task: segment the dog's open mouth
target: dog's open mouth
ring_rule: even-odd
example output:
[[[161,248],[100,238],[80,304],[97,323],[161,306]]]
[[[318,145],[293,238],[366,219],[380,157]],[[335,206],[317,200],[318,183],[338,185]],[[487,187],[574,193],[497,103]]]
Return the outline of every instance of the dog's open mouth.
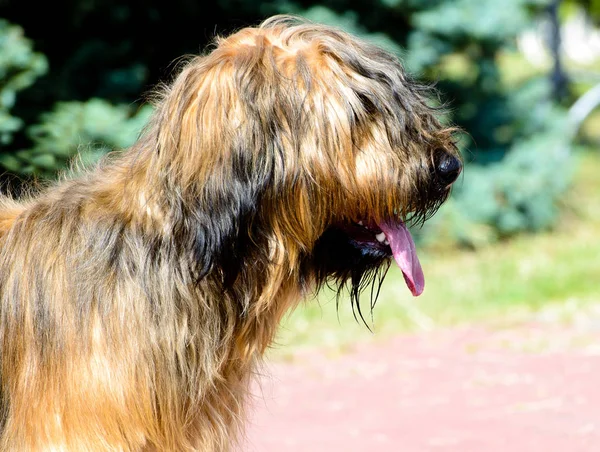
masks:
[[[346,231],[352,240],[359,246],[379,250],[388,253],[393,256],[396,262],[402,271],[404,278],[409,289],[414,296],[419,296],[424,291],[424,275],[417,255],[414,241],[404,222],[400,220],[395,220],[378,223],[371,221],[363,221],[355,222],[345,226]]]

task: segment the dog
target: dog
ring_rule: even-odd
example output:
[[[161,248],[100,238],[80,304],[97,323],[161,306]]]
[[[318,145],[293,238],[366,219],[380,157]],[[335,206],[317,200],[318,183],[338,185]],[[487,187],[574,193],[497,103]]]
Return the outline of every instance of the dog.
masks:
[[[290,16],[277,16],[217,39],[211,51],[187,60],[174,79],[151,94],[156,111],[132,147],[108,156],[95,167],[64,178],[36,194],[17,200],[5,196],[0,202],[0,449],[6,451],[224,451],[232,449],[243,431],[244,408],[252,374],[275,335],[282,316],[326,283],[347,291],[358,310],[360,291],[376,280],[395,259],[413,296],[421,294],[425,281],[408,227],[425,221],[443,204],[462,168],[454,127],[441,123],[443,110],[432,102],[432,89],[411,80],[396,57],[341,30]]]

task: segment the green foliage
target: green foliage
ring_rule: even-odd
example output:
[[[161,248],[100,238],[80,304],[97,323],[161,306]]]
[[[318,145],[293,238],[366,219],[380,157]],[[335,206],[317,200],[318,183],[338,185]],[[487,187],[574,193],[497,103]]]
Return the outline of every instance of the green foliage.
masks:
[[[506,0],[499,9],[493,0],[459,0],[442,2],[436,7],[415,14],[417,29],[409,38],[409,66],[431,78],[435,73],[451,75],[439,84],[442,90],[457,99],[455,119],[468,133],[471,140],[464,148],[465,158],[473,162],[466,166],[462,180],[456,184],[452,200],[428,226],[422,235],[426,241],[433,242],[440,239],[475,246],[526,231],[539,231],[551,228],[557,219],[559,201],[571,182],[569,133],[566,113],[553,102],[548,77],[528,77],[522,84],[506,83],[501,73],[512,71],[512,67],[500,67],[499,56],[513,50],[516,36],[531,24],[537,9],[548,2],[537,0]],[[457,76],[448,72],[448,54],[462,59],[463,72]]]
[[[18,92],[33,84],[36,78],[44,74],[47,70],[47,62],[44,56],[33,51],[31,41],[24,37],[22,28],[0,18],[0,145],[8,145],[12,140],[12,135],[24,126],[22,120],[11,115],[10,111],[15,105]]]
[[[527,10],[528,6],[540,4],[540,0],[503,0],[500,8],[497,0],[454,0],[437,2],[436,6],[422,10],[415,15],[413,22],[416,29],[415,34],[422,33],[439,36],[444,36],[455,42],[460,39],[471,41],[488,41],[495,42],[499,45],[503,45],[511,40],[531,23],[531,16]]]
[[[356,0],[269,0],[261,3],[248,0],[218,0],[210,14],[197,2],[164,3],[157,0],[148,0],[141,11],[122,0],[78,0],[61,10],[61,5],[41,2],[35,18],[22,2],[11,2],[8,9],[32,34],[54,65],[49,74],[19,96],[35,111],[13,109],[13,115],[38,124],[14,133],[15,140],[0,155],[0,166],[20,174],[38,174],[49,177],[81,150],[84,160],[93,160],[109,149],[130,145],[148,114],[144,111],[134,114],[127,106],[137,101],[143,90],[168,77],[172,61],[185,53],[197,53],[212,37],[258,21],[273,13],[295,13],[313,20],[341,27],[400,55],[409,71],[420,79],[436,85],[450,109],[452,121],[464,130],[460,145],[467,164],[450,200],[419,234],[425,242],[443,241],[474,246],[524,231],[536,231],[553,227],[559,202],[570,181],[570,134],[565,131],[565,114],[553,100],[547,75],[528,70],[516,50],[516,37],[531,26],[552,0]],[[0,103],[0,130],[18,130],[21,120],[11,117],[13,122],[1,116],[9,110]],[[564,0],[563,5],[581,4],[595,15],[598,0]],[[4,53],[0,51],[0,87],[5,87],[6,74],[2,72]],[[36,18],[59,8],[52,23]],[[68,42],[52,32],[58,28],[73,37]],[[164,36],[178,36],[166,47]]]
[[[596,25],[600,24],[600,0],[563,0],[562,4],[563,8],[563,13],[568,13],[573,11],[580,7],[584,8],[588,16]]]
[[[408,36],[406,62],[410,70],[433,81],[439,81],[438,87],[451,102],[455,121],[469,133],[470,142],[464,143],[471,158],[476,162],[484,164],[501,160],[524,135],[528,135],[529,122],[537,120],[534,115],[527,115],[533,104],[515,103],[515,99],[521,96],[521,87],[504,84],[502,71],[512,68],[503,68],[499,62],[500,55],[514,51],[517,36],[533,23],[538,10],[546,0],[504,0],[500,9],[495,0],[446,0],[437,2],[435,6],[416,11],[411,18],[415,28]],[[535,99],[544,103],[544,96],[550,96],[549,91],[539,96],[539,88]],[[461,68],[456,70],[457,61]]]
[[[0,164],[12,172],[23,175],[36,175],[46,177],[54,177],[57,171],[67,166],[75,156],[85,165],[94,162],[106,153],[114,149],[120,149],[130,146],[134,142],[150,115],[152,107],[146,106],[134,113],[130,107],[119,105],[115,106],[102,99],[92,99],[86,102],[66,102],[58,103],[53,111],[42,115],[40,124],[31,126],[27,131],[33,144],[31,148],[19,151],[13,154],[0,154]]]

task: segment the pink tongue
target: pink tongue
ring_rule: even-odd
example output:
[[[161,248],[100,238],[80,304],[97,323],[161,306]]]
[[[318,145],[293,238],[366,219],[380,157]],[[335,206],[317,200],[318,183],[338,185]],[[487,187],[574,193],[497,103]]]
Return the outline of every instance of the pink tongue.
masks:
[[[420,263],[418,259],[414,242],[410,233],[404,223],[400,222],[396,224],[384,223],[378,225],[385,235],[390,245],[394,258],[402,271],[408,287],[414,296],[418,296],[423,292],[425,283],[424,276]]]

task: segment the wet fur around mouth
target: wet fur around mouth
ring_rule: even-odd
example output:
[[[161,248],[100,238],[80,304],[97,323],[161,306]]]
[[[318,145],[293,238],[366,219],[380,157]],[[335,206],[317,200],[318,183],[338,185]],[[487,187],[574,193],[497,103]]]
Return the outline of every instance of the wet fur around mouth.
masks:
[[[340,300],[348,293],[355,319],[360,319],[369,330],[371,328],[365,318],[361,304],[361,294],[369,288],[369,304],[368,309],[372,313],[378,297],[380,289],[391,263],[391,250],[389,246],[380,243],[376,240],[357,240],[353,231],[357,231],[357,225],[339,225],[328,228],[315,245],[312,255],[305,265],[315,274],[318,286],[327,286],[336,290],[338,309]],[[361,235],[369,234],[369,232],[360,231]]]

